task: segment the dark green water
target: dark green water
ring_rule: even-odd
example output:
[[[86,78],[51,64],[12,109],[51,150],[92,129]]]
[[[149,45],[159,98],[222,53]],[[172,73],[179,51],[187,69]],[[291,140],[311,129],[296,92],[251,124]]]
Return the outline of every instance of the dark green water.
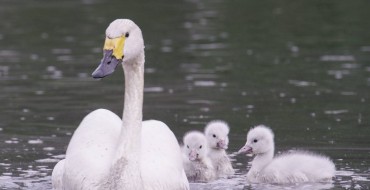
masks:
[[[231,125],[229,153],[237,151],[244,143],[246,134],[250,127],[259,124],[268,125],[274,130],[278,152],[296,148],[314,151],[330,156],[336,165],[338,171],[333,184],[306,184],[295,186],[253,185],[246,183],[244,175],[251,159],[241,155],[233,156],[234,167],[238,170],[237,175],[227,180],[220,180],[208,185],[192,184],[192,189],[366,189],[370,187],[370,1],[292,1],[202,0],[173,1],[169,0],[151,1],[123,1],[89,0],[72,1],[0,0],[0,189],[51,189],[50,175],[55,164],[63,156],[71,136],[81,120],[87,113],[98,108],[107,108],[121,116],[123,101],[123,73],[119,69],[114,75],[99,81],[93,80],[90,75],[100,61],[105,29],[115,18],[129,18],[135,21],[143,31],[146,47],[146,61],[144,119],[158,119],[168,124],[180,141],[186,131],[194,129],[203,130],[204,124],[213,119],[223,119]]]

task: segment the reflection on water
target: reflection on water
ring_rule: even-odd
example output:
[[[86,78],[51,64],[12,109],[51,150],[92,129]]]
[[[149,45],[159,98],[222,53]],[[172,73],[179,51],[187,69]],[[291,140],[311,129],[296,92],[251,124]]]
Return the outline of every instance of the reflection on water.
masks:
[[[213,119],[227,120],[231,126],[229,151],[238,173],[228,179],[221,179],[208,184],[190,184],[193,189],[368,189],[370,182],[370,138],[369,117],[370,57],[369,14],[367,2],[325,1],[294,2],[258,1],[189,0],[181,1],[130,2],[95,0],[52,2],[41,2],[32,0],[25,2],[4,1],[0,7],[0,80],[1,91],[0,96],[0,189],[47,189],[51,187],[50,176],[55,163],[64,157],[65,150],[72,134],[83,117],[92,110],[103,107],[120,114],[122,110],[123,92],[122,71],[118,71],[109,78],[98,81],[91,79],[91,73],[101,58],[101,48],[104,38],[104,31],[110,21],[119,17],[130,17],[142,27],[146,45],[146,73],[144,113],[144,119],[158,119],[168,124],[179,140],[187,130],[196,129],[203,130],[204,124]],[[287,186],[264,184],[248,184],[245,179],[251,158],[234,154],[245,143],[245,136],[249,128],[259,123],[272,127],[276,134],[277,153],[294,148],[309,150],[331,156],[338,170],[332,184],[303,184]]]

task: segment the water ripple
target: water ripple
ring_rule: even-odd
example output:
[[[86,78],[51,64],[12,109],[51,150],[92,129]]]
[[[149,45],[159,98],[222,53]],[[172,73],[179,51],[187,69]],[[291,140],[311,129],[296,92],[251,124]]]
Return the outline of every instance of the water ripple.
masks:
[[[334,62],[345,61],[355,61],[355,60],[354,56],[350,55],[324,55],[320,57],[320,60],[323,61],[331,62],[336,61]]]

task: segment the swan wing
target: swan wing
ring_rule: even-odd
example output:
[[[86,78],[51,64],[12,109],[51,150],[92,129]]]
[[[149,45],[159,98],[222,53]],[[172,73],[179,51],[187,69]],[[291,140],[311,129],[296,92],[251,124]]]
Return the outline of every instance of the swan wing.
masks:
[[[175,136],[168,126],[162,122],[154,120],[150,120],[142,122],[142,130],[141,170],[145,189],[165,189],[178,190],[189,189],[188,182],[183,167],[181,149]]]
[[[62,181],[64,172],[64,167],[65,159],[61,160],[60,160],[55,166],[52,172],[52,188],[55,190],[62,189],[63,187]]]
[[[92,112],[85,117],[74,133],[67,149],[64,167],[65,171],[63,177],[63,185],[65,189],[96,189],[108,174],[110,167],[111,161],[118,139],[121,130],[122,120],[115,114],[109,110],[99,109]]]

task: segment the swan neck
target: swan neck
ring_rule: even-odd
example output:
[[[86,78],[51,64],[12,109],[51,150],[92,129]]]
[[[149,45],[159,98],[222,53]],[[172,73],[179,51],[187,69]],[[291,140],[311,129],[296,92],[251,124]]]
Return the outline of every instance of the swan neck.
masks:
[[[124,62],[123,66],[125,81],[124,104],[122,120],[122,129],[120,137],[120,147],[122,152],[118,152],[119,156],[127,156],[132,155],[136,161],[139,156],[139,152],[141,147],[141,135],[142,115],[143,99],[144,77],[144,55],[143,55],[129,62]],[[129,152],[131,154],[126,154]]]
[[[119,179],[118,181],[123,181],[122,183],[117,184],[117,189],[142,189],[142,182],[140,166],[141,154],[141,137],[142,115],[143,99],[144,77],[144,52],[137,59],[123,63],[123,67],[125,79],[124,106],[122,120],[122,128],[114,159],[112,165],[112,171],[111,175]],[[124,181],[129,179],[131,181]]]
[[[252,162],[252,166],[251,170],[256,171],[260,171],[264,169],[273,159],[274,153],[274,148],[273,148],[268,151],[264,153],[258,154],[256,156],[253,160]]]
[[[226,153],[225,149],[213,148],[208,151],[212,152],[213,155],[217,155],[218,156],[226,154]]]
[[[144,80],[144,55],[137,57],[137,59],[131,63],[123,63],[123,67],[125,78],[124,106],[122,119],[123,121],[123,127],[127,129],[131,129],[139,134],[141,134],[137,131],[141,129],[142,117],[143,98]]]

